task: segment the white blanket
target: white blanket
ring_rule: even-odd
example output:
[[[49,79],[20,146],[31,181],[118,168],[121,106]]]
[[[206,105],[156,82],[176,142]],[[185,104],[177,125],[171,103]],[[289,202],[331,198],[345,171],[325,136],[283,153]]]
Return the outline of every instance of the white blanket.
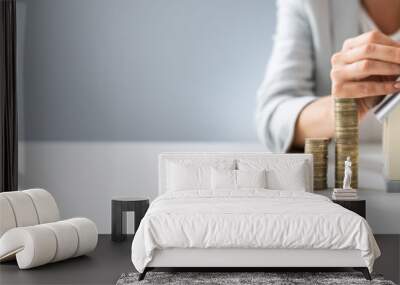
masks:
[[[302,249],[359,249],[367,266],[371,272],[374,261],[379,256],[380,252],[368,223],[360,216],[334,203],[327,198],[320,195],[295,191],[285,191],[248,189],[237,191],[183,191],[167,193],[160,196],[152,203],[138,229],[132,244],[132,261],[137,270],[141,273],[151,260],[155,249],[176,248],[278,248]]]

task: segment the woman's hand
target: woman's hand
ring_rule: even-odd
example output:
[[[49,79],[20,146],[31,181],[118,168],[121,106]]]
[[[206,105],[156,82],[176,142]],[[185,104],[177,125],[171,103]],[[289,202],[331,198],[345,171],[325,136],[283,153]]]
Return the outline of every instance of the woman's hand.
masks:
[[[346,40],[341,51],[333,55],[331,59],[332,67],[331,73],[332,87],[332,95],[336,97],[347,98],[357,98],[359,109],[359,117],[361,118],[374,106],[381,100],[382,96],[400,90],[400,82],[395,81],[400,74],[400,44],[389,37],[378,31],[373,31],[350,39]]]
[[[389,37],[377,31],[373,31],[351,39],[346,40],[341,51],[332,56],[332,68],[331,72],[332,88],[332,96],[321,97],[305,107],[300,114],[296,123],[293,146],[300,147],[304,146],[305,137],[327,137],[329,138],[334,136],[334,97],[349,98],[356,98],[359,106],[359,118],[362,119],[368,111],[380,101],[383,95],[389,94],[400,90],[400,82],[395,81],[400,74],[400,43],[395,42]]]

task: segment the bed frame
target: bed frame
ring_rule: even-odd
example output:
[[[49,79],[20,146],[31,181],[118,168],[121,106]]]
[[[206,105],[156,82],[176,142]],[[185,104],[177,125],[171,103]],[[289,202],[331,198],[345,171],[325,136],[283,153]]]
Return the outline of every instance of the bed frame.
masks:
[[[232,271],[265,271],[265,269],[284,269],[288,271],[301,268],[302,269],[307,268],[311,269],[320,268],[332,269],[337,268],[352,268],[363,273],[364,277],[368,280],[372,279],[359,250],[340,250],[318,249],[265,249],[233,248],[206,249],[188,248],[171,248],[169,249],[156,250],[152,260],[145,269],[139,276],[139,280],[143,280],[147,272],[156,269],[174,268],[177,269],[202,269],[202,271],[212,271],[223,268]],[[313,192],[312,178],[313,176],[312,168],[313,164],[312,155],[306,154],[282,154],[260,153],[165,153],[160,155],[159,162],[159,194],[166,192],[167,168],[167,162],[172,160],[189,159],[206,159],[225,158],[229,159],[252,158],[256,159],[265,158],[291,160],[304,160],[308,167],[307,173],[309,181],[307,192]]]
[[[173,249],[156,250],[153,258],[146,268],[144,272],[140,274],[139,280],[143,280],[147,272],[157,268],[179,268],[212,271],[223,268],[224,270],[243,271],[258,269],[262,271],[273,268],[280,269],[284,268],[287,271],[300,268],[320,268],[332,269],[339,268],[352,268],[363,273],[364,277],[368,280],[372,279],[359,250],[330,250],[308,249],[239,249],[235,248],[229,249],[191,249],[171,248]]]

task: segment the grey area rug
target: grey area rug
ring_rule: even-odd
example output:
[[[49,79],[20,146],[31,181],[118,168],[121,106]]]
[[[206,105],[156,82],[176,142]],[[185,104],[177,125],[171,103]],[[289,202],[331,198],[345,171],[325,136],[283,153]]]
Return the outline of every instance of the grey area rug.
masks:
[[[288,285],[307,284],[348,285],[369,284],[384,285],[396,285],[392,281],[384,280],[382,276],[378,275],[373,275],[373,281],[366,280],[360,272],[320,272],[316,273],[306,272],[242,272],[161,272],[148,272],[144,280],[138,282],[138,273],[134,273],[122,274],[115,285],[138,285],[155,284],[160,285],[169,284],[173,285],[196,284],[231,285],[240,284],[247,284]]]

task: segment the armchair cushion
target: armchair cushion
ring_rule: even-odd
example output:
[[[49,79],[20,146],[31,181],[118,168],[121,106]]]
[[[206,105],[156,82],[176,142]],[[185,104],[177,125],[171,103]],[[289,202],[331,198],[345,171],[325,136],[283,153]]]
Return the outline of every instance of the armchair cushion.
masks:
[[[8,230],[17,227],[16,222],[12,207],[11,206],[10,202],[2,195],[0,195],[0,218],[1,216],[0,223],[0,237]]]
[[[55,200],[51,194],[47,191],[43,189],[31,189],[27,190],[21,191],[29,196],[34,204],[38,219],[39,224],[54,222],[60,220],[60,215],[58,207]]]
[[[6,192],[0,193],[0,213],[2,218],[0,222],[0,237],[8,230],[15,227],[22,227],[58,221],[60,217],[59,211],[56,203],[52,195],[47,191],[43,189],[30,189],[30,190]]]
[[[29,190],[0,193],[0,262],[5,260],[16,259],[20,268],[25,269],[78,256],[83,255],[95,249],[97,242],[98,233],[96,226],[91,220],[84,218],[77,218],[61,221],[57,205],[52,195],[44,189],[31,189]]]
[[[0,261],[12,259],[15,256],[20,269],[26,269],[86,254],[96,248],[98,235],[96,226],[91,220],[84,218],[74,218],[68,220],[51,223],[25,227],[20,227],[14,228],[6,232],[0,239]]]

